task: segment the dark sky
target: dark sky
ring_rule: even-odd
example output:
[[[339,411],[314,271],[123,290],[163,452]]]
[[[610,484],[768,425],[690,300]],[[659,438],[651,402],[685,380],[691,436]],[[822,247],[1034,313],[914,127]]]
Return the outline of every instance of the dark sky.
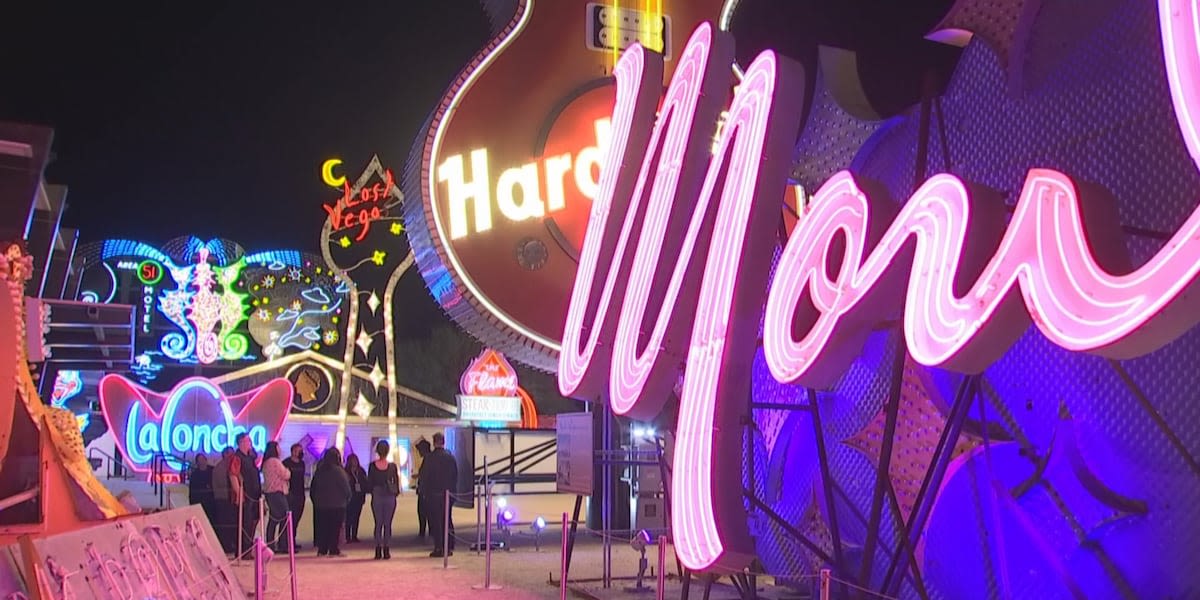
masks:
[[[57,158],[46,172],[48,181],[70,186],[65,225],[79,227],[83,241],[121,237],[156,242],[187,234],[229,238],[252,251],[281,247],[315,251],[324,214],[320,206],[332,193],[319,179],[319,166],[326,157],[341,156],[353,177],[374,152],[399,174],[417,131],[454,75],[487,39],[487,21],[477,0],[377,0],[369,2],[16,2],[0,19],[0,119],[53,125]]]

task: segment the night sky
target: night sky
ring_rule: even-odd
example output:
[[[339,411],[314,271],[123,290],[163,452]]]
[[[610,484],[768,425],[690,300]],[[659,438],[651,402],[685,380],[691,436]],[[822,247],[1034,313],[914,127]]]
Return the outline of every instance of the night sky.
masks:
[[[452,78],[486,40],[488,22],[477,0],[381,1],[348,3],[168,2],[109,3],[21,2],[5,8],[0,24],[0,62],[5,83],[0,92],[0,119],[54,126],[56,159],[45,172],[48,181],[69,186],[66,226],[79,227],[82,241],[122,237],[158,243],[182,235],[228,238],[253,251],[280,247],[316,251],[324,214],[320,205],[334,194],[319,181],[319,166],[326,157],[341,156],[352,178],[374,153],[399,174],[418,130]]]
[[[489,23],[478,0],[376,0],[344,3],[174,2],[19,2],[0,13],[0,120],[45,124],[55,128],[54,160],[45,173],[47,181],[69,186],[64,226],[79,228],[81,241],[128,238],[157,244],[184,235],[232,239],[250,252],[280,248],[319,252],[319,234],[326,215],[321,206],[339,195],[320,180],[320,166],[327,157],[344,159],[343,175],[354,178],[375,153],[399,176],[418,131],[453,78],[487,40]],[[439,309],[415,271],[402,278],[397,291],[397,338],[437,344],[434,330],[445,329],[466,337]],[[558,398],[552,377],[522,368],[522,383],[550,413],[575,406]],[[442,378],[457,383],[457,369]]]
[[[45,173],[48,181],[69,186],[64,226],[80,228],[80,241],[127,238],[155,243],[186,235],[232,239],[250,251],[280,248],[318,252],[319,231],[326,216],[320,205],[337,195],[320,181],[320,163],[332,156],[345,159],[343,173],[353,178],[375,152],[399,176],[418,130],[458,71],[488,39],[488,21],[477,0],[381,0],[351,3],[165,2],[107,3],[21,2],[6,8],[0,22],[0,120],[39,123],[55,128],[54,160]],[[420,337],[445,321],[417,275],[403,278],[397,300],[412,318],[399,322],[400,337]]]

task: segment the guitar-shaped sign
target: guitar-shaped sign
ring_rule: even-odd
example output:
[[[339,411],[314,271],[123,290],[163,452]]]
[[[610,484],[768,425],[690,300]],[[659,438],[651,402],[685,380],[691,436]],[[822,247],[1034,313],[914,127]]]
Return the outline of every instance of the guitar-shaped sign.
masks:
[[[429,288],[454,320],[483,342],[526,364],[547,369],[554,367],[570,292],[611,125],[610,116],[614,101],[612,70],[622,50],[636,43],[665,54],[665,78],[670,77],[688,34],[701,22],[719,20],[724,3],[720,0],[602,2],[575,0],[514,0],[512,14],[501,15],[500,3],[487,3],[499,30],[453,82],[416,145],[403,179],[406,197],[423,201],[406,203],[405,220],[416,259]]]

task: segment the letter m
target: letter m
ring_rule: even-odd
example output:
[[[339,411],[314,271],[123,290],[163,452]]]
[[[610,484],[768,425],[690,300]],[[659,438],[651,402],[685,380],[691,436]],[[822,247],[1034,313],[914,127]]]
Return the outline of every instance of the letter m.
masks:
[[[694,32],[682,54],[655,120],[663,68],[661,56],[635,46],[627,51],[616,66],[617,96],[613,116],[613,135],[592,210],[566,322],[559,368],[559,386],[564,395],[607,398],[615,413],[643,418],[657,417],[673,390],[680,395],[671,488],[672,535],[682,562],[691,569],[743,569],[756,554],[747,529],[741,470],[743,430],[740,419],[749,413],[752,363],[791,157],[802,111],[804,76],[800,65],[765,51],[745,71],[714,149],[719,113],[732,85],[732,39],[704,23]]]

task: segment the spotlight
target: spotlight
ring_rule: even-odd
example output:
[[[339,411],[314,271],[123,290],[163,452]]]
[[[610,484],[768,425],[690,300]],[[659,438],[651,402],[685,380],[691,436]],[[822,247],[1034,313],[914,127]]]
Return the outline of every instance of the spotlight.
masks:
[[[542,530],[546,528],[546,522],[544,518],[539,516],[533,521],[533,528],[536,532],[540,532]]]
[[[501,527],[506,526],[510,523],[515,519],[515,512],[511,509],[506,509],[501,510],[498,516],[498,522]]]
[[[636,534],[631,541],[631,546],[635,551],[644,552],[646,547],[652,544],[653,538],[649,531],[643,529]]]
[[[494,500],[495,504],[498,508],[503,509],[507,507],[508,503],[506,497],[499,497]]]

